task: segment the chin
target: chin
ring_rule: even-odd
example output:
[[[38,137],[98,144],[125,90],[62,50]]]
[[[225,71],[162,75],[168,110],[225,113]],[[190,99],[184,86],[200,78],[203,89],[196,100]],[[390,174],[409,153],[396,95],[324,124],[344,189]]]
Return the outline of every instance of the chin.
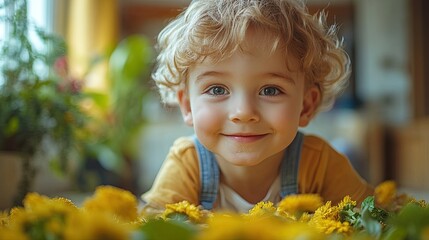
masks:
[[[256,166],[260,164],[263,160],[259,159],[261,158],[256,157],[251,154],[247,154],[240,153],[239,156],[236,155],[228,159],[226,158],[225,160],[229,163],[236,166],[249,167]]]

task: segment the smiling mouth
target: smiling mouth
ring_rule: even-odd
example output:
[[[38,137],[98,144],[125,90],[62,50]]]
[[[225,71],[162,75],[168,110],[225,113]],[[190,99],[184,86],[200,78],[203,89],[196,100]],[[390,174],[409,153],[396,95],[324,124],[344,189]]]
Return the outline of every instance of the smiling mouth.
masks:
[[[249,143],[257,141],[263,138],[269,134],[221,134],[224,136],[228,138],[237,142],[244,143]]]

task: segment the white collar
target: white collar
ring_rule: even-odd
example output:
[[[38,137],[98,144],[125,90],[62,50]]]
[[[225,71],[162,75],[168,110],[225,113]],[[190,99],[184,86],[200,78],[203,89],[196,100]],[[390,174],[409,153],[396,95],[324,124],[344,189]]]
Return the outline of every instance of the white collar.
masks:
[[[255,204],[250,203],[244,199],[236,192],[232,189],[224,184],[220,183],[219,186],[219,192],[216,209],[224,211],[232,211],[242,213],[248,213],[249,210],[253,208]],[[281,200],[280,193],[280,175],[276,177],[276,178],[268,191],[266,195],[261,201],[269,201],[275,203],[279,202]]]

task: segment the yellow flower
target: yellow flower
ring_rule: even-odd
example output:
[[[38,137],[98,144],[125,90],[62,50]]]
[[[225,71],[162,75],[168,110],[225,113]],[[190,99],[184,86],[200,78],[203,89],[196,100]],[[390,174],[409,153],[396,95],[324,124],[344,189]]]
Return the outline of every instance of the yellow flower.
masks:
[[[388,210],[392,211],[396,211],[399,210],[406,205],[410,203],[412,203],[424,208],[428,206],[426,201],[424,199],[418,200],[413,197],[406,194],[400,194],[396,196],[394,201],[393,203]]]
[[[4,226],[8,225],[9,221],[9,213],[6,211],[0,211],[0,228]]]
[[[177,213],[178,214],[183,214],[187,216],[189,220],[195,223],[199,223],[203,221],[204,219],[204,215],[201,209],[195,205],[191,204],[187,201],[180,201],[182,202],[171,204],[166,204],[166,208],[165,210],[162,214],[162,218],[166,219],[170,218],[173,214]]]
[[[411,202],[412,202],[423,208],[427,208],[429,206],[427,202],[426,201],[422,199],[420,200],[412,199]]]
[[[304,212],[298,220],[300,222],[307,223],[311,220],[312,216],[311,214]]]
[[[25,197],[23,201],[23,205],[24,205],[26,209],[31,211],[34,208],[38,208],[42,205],[45,205],[49,200],[49,198],[45,196],[43,196],[37,193],[33,192],[34,193],[28,193]]]
[[[285,213],[291,214],[292,215],[296,215],[300,216],[303,212],[313,212],[321,206],[323,205],[323,201],[321,197],[317,194],[300,194],[296,195],[292,195],[286,196],[283,200],[279,202],[277,210],[280,214],[281,215]]]
[[[248,214],[252,216],[257,216],[270,215],[274,215],[276,211],[276,208],[273,203],[268,201],[269,202],[260,202],[256,204],[253,208],[249,210]]]
[[[24,208],[27,213],[32,213],[39,217],[46,217],[51,216],[57,214],[68,214],[69,212],[76,211],[77,207],[69,200],[65,198],[57,197],[59,198],[49,198],[45,196],[41,195],[37,193],[30,193],[26,195],[26,196],[23,202]]]
[[[70,200],[63,198],[50,198],[34,193],[28,193],[23,202],[25,207],[17,207],[12,209],[10,213],[10,218],[8,226],[9,230],[16,232],[32,234],[33,233],[38,232],[44,236],[60,237],[64,228],[64,223],[69,214],[79,211]]]
[[[337,220],[339,212],[337,207],[335,206],[331,206],[331,202],[329,201],[322,206],[318,208],[315,212],[313,216],[313,219],[318,219],[316,218],[323,219],[328,219]]]
[[[7,228],[4,228],[0,226],[0,239],[5,240],[28,240],[27,236],[22,232]]]
[[[345,209],[344,208],[344,207],[353,206],[351,207],[356,207],[357,204],[356,201],[353,201],[350,196],[346,195],[343,199],[338,205],[339,210]]]
[[[310,220],[308,225],[313,226],[318,229],[325,234],[340,233],[347,235],[351,234],[353,232],[353,228],[348,221],[342,222],[341,223],[339,214],[342,209],[349,204],[355,207],[356,202],[351,200],[350,196],[346,196],[339,204],[335,206],[331,206],[331,202],[329,201],[322,206],[316,210],[312,218]]]
[[[35,218],[34,214],[26,213],[24,208],[20,207],[15,207],[10,210],[10,213],[8,227],[12,229],[17,229],[18,231],[22,229],[23,231],[23,226],[24,226],[26,222],[30,222],[34,221]]]
[[[130,226],[124,223],[119,222],[115,219],[111,217],[113,215],[107,215],[100,212],[88,212],[82,211],[70,215],[66,223],[66,227],[64,231],[64,240],[73,240],[77,239],[82,240],[128,240],[131,232]]]
[[[375,200],[377,204],[384,208],[388,208],[387,207],[392,204],[395,199],[396,195],[396,183],[393,181],[385,181],[377,186],[375,189]]]
[[[283,226],[284,222],[278,220],[278,218],[272,217],[264,217],[264,218],[252,216],[245,216],[233,213],[216,213],[208,220],[207,227],[202,230],[197,236],[196,240],[218,240],[231,239],[252,240],[269,239],[271,240],[282,239],[283,232],[279,231]]]
[[[326,239],[326,236],[313,227],[305,223],[301,222],[291,222],[287,224],[285,224],[280,228],[276,231],[279,231],[281,236],[281,240],[293,240],[299,239],[316,240]]]
[[[343,222],[338,221],[330,219],[325,219],[313,218],[310,222],[310,224],[318,229],[322,232],[328,235],[334,233],[342,233],[347,235],[352,233],[353,229],[347,221]]]
[[[120,220],[127,222],[138,221],[137,199],[131,192],[118,188],[111,186],[99,186],[95,191],[94,195],[90,198],[84,201],[82,208],[90,212],[102,212],[114,215],[116,217]]]

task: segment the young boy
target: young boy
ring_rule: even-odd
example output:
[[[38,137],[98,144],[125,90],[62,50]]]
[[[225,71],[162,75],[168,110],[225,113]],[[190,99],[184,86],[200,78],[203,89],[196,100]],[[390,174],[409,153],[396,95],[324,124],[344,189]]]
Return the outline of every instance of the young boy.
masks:
[[[194,128],[195,136],[178,138],[172,147],[151,189],[142,196],[147,208],[161,209],[168,203],[174,203],[185,200],[209,210],[225,210],[246,212],[260,201],[278,202],[288,194],[307,193],[316,193],[321,195],[325,201],[339,202],[344,196],[349,195],[356,201],[361,201],[372,192],[372,188],[354,171],[346,157],[335,151],[328,143],[316,136],[307,136],[298,131],[298,127],[305,127],[318,111],[331,105],[335,97],[342,89],[349,73],[349,59],[346,53],[340,48],[332,30],[325,27],[323,17],[317,19],[309,15],[302,1],[292,0],[218,0],[214,1],[194,0],[187,9],[168,25],[159,35],[159,48],[158,65],[153,75],[165,102],[177,101],[186,124]]]

